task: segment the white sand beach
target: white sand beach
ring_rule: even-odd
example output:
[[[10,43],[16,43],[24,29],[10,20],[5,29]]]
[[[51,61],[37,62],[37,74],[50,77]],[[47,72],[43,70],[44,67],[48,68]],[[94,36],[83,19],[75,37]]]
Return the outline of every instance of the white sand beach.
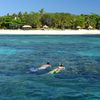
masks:
[[[100,30],[86,30],[83,29],[79,30],[0,30],[0,35],[87,35],[90,34],[88,35],[96,34],[100,34]]]

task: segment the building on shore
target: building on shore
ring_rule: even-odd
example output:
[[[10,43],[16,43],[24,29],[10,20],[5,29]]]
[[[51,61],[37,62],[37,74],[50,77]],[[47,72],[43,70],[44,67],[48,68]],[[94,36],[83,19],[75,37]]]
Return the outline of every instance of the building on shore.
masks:
[[[88,30],[92,30],[93,28],[94,27],[90,26],[89,25]]]
[[[33,27],[29,25],[26,25],[22,26],[22,29],[27,30],[33,29],[31,28]]]
[[[81,26],[79,26],[75,27],[79,30],[81,29]]]
[[[44,25],[42,29],[44,30],[50,28],[46,25]]]

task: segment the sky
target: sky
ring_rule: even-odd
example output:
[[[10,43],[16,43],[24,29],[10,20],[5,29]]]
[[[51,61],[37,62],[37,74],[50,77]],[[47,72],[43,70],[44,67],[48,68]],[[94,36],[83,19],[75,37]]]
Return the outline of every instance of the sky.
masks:
[[[75,14],[88,14],[93,13],[100,14],[100,0],[0,0],[0,15],[6,15],[8,13],[17,13],[21,11],[21,12],[25,12],[25,11],[29,12],[34,11],[36,12],[43,8],[44,8],[46,12],[63,12]]]

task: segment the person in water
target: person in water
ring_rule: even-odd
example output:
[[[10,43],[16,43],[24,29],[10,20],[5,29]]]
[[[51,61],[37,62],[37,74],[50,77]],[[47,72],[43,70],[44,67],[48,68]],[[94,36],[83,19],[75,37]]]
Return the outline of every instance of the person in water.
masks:
[[[65,68],[63,64],[60,64],[58,67],[53,70],[49,72],[49,74],[53,74],[58,73],[64,70],[65,70]]]
[[[37,69],[40,70],[46,69],[51,67],[51,65],[48,61],[47,63],[42,65],[42,66]]]
[[[65,70],[65,68],[63,64],[60,64],[56,69],[56,71],[61,71]]]
[[[42,65],[42,66],[38,68],[33,68],[35,67],[31,68],[30,69],[31,72],[36,72],[41,70],[45,70],[52,67],[51,66],[51,65],[48,61],[47,63]]]

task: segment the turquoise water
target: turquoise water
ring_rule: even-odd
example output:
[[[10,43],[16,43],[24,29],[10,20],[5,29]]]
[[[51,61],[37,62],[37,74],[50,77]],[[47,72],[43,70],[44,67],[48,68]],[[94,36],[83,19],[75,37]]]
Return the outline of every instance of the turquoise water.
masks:
[[[22,36],[16,35],[1,35],[0,38],[0,100],[100,100],[100,63],[99,65],[100,59],[100,35],[96,35],[76,36],[34,36],[30,35],[28,36],[20,35]],[[30,73],[29,70],[32,66],[38,67],[42,64],[46,63],[47,61],[51,62],[53,70],[59,63],[63,63],[67,69],[63,72],[55,75],[49,75],[46,73],[38,75]]]

